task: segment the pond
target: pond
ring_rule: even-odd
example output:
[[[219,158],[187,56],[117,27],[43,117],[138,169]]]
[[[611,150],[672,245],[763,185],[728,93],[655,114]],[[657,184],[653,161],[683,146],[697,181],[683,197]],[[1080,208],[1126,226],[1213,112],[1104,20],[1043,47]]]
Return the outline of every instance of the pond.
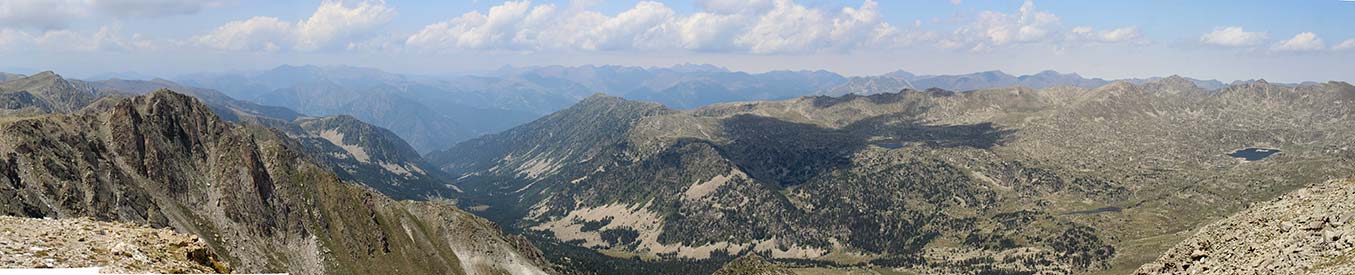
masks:
[[[1280,152],[1281,151],[1277,149],[1259,148],[1243,148],[1245,149],[1240,149],[1233,152],[1227,155],[1236,158],[1244,159],[1247,161],[1254,161],[1263,159]]]

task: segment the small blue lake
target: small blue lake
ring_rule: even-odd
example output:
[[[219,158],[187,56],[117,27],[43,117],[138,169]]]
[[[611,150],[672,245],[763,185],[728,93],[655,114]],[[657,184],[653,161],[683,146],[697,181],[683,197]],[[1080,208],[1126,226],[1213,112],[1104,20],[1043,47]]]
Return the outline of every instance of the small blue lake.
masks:
[[[1281,151],[1277,149],[1257,148],[1243,148],[1245,149],[1240,149],[1229,154],[1228,155],[1235,158],[1239,158],[1244,159],[1248,161],[1255,161],[1263,159],[1280,152]]]

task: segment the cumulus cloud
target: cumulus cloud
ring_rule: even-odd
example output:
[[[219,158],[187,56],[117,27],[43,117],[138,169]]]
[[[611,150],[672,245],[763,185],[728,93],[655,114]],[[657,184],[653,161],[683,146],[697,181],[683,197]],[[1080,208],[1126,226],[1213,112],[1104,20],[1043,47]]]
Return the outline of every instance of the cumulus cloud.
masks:
[[[1083,43],[1087,42],[1108,43],[1148,43],[1135,26],[1122,27],[1109,30],[1097,31],[1090,27],[1078,27],[1066,30],[1063,26],[1061,18],[1053,13],[1037,10],[1032,0],[1023,3],[1015,14],[992,11],[983,11],[973,20],[956,30],[949,36],[938,41],[937,45],[942,48],[959,49],[967,49],[971,51],[984,51],[997,47],[1015,44],[1042,43],[1058,44],[1065,47],[1069,43]]]
[[[485,49],[508,50],[573,49],[591,50],[678,49],[702,51],[732,51],[754,53],[789,53],[844,49],[899,41],[900,32],[881,19],[876,2],[867,0],[858,7],[845,7],[837,11],[807,7],[788,0],[746,1],[706,0],[697,3],[704,10],[687,15],[681,15],[659,2],[641,2],[614,17],[583,9],[562,9],[550,4],[534,5],[526,1],[512,1],[490,8],[488,13],[473,11],[447,21],[426,26],[405,40],[407,45],[427,49]]]
[[[1347,39],[1332,48],[1335,50],[1355,50],[1355,39]]]
[[[229,22],[208,33],[196,36],[190,39],[195,44],[215,49],[240,51],[249,50],[275,51],[288,49],[306,51],[326,49],[341,49],[358,47],[361,39],[374,36],[375,32],[395,17],[396,12],[380,1],[345,2],[339,1],[324,1],[310,17],[294,23],[274,17],[258,16],[243,20]]]
[[[1325,42],[1315,34],[1311,32],[1304,32],[1296,35],[1292,38],[1281,42],[1275,45],[1274,50],[1283,51],[1316,51],[1325,49]]]
[[[1090,27],[1078,27],[1071,29],[1069,38],[1075,41],[1085,41],[1109,43],[1134,42],[1144,42],[1143,36],[1137,27],[1131,26],[1107,30],[1097,31]]]
[[[228,22],[208,34],[197,36],[192,39],[197,44],[217,49],[242,51],[243,50],[260,50],[275,51],[280,50],[283,45],[288,45],[293,38],[294,28],[292,24],[273,17],[258,16],[245,20]]]
[[[1238,47],[1253,46],[1261,44],[1269,36],[1264,32],[1248,32],[1240,27],[1219,27],[1210,32],[1205,34],[1200,38],[1200,42],[1205,44],[1230,47]]]

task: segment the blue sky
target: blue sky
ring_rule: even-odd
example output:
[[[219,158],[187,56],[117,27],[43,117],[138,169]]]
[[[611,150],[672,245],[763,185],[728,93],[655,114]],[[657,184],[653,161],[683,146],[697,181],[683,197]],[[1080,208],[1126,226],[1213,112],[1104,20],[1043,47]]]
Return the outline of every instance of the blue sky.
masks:
[[[1277,81],[1355,80],[1355,1],[949,1],[698,0],[694,1],[437,1],[73,0],[0,0],[0,71],[53,70],[73,77],[128,71],[169,77],[192,72],[265,69],[284,64],[353,65],[411,74],[434,75],[482,72],[505,66],[603,64],[661,66],[683,63],[707,63],[750,72],[784,69],[825,69],[849,75],[877,74],[900,69],[927,75],[999,70],[1022,75],[1048,69],[1106,78],[1146,77],[1175,74],[1225,80],[1264,78]]]

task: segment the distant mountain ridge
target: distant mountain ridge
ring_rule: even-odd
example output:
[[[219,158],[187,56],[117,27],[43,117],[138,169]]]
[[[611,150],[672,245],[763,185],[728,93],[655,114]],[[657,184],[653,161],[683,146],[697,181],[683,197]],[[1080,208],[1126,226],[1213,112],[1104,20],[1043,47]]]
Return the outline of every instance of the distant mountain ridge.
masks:
[[[1048,70],[1031,75],[1014,76],[1001,71],[989,71],[959,75],[917,75],[900,70],[877,76],[853,77],[842,85],[820,92],[819,94],[837,96],[851,93],[865,95],[900,91],[906,88],[923,90],[933,88],[937,88],[954,91],[967,91],[994,88],[1014,87],[1018,86],[1039,89],[1061,86],[1070,86],[1090,89],[1108,84],[1117,80],[1107,80],[1099,78],[1085,78],[1075,73],[1064,73]],[[1225,87],[1225,83],[1215,80],[1202,80],[1187,78],[1197,86],[1207,90],[1215,90]],[[1136,84],[1142,84],[1164,78],[1162,76],[1143,79],[1127,79],[1121,80]]]
[[[594,95],[571,107],[507,131],[474,139],[428,155],[428,161],[458,179],[463,207],[482,206],[485,216],[565,246],[597,251],[593,259],[567,249],[546,249],[548,257],[604,262],[636,257],[656,262],[717,263],[748,253],[791,263],[884,266],[917,273],[1036,273],[1131,272],[1167,246],[1141,243],[1142,239],[1171,244],[1199,225],[1312,182],[1355,174],[1355,128],[1343,119],[1355,114],[1344,105],[1355,100],[1355,86],[1341,82],[1292,86],[1256,81],[1210,90],[1180,75],[1142,82],[1118,81],[1090,89],[1073,86],[992,88],[963,92],[934,89],[860,95],[799,97],[790,100],[721,103],[691,110],[676,110],[658,104]],[[1226,154],[1245,147],[1279,148],[1286,152],[1262,161],[1241,161]],[[1277,172],[1302,170],[1291,177]]]
[[[877,76],[847,77],[828,71],[771,71],[763,73],[738,72],[707,64],[681,64],[669,67],[641,67],[608,65],[504,67],[480,76],[429,77],[397,74],[369,68],[342,66],[283,66],[261,71],[189,74],[175,79],[180,83],[222,91],[232,97],[267,105],[287,107],[312,116],[349,115],[393,131],[423,153],[448,148],[460,141],[503,130],[567,107],[594,93],[603,93],[633,100],[656,102],[675,109],[690,109],[725,102],[780,100],[809,95],[873,94],[899,91],[905,88],[919,89],[938,88],[955,91],[1021,86],[1039,89],[1058,86],[1093,88],[1108,84],[1111,80],[1045,71],[1032,75],[1014,76],[996,70],[962,75],[917,75],[901,70]],[[1205,89],[1216,89],[1224,85],[1217,81],[1192,80]],[[1156,78],[1126,80],[1139,85]]]
[[[186,75],[178,78],[179,83],[219,90],[231,96],[263,104],[287,107],[314,116],[346,114],[394,131],[421,152],[444,149],[460,141],[505,129],[566,107],[587,96],[598,92],[621,95],[626,98],[658,102],[679,108],[694,108],[718,102],[785,99],[804,95],[842,83],[846,78],[827,71],[778,71],[756,74],[729,71],[715,66],[690,64],[669,68],[648,68],[617,66],[583,66],[575,67],[553,66],[502,69],[489,76],[468,76],[441,78],[399,75],[373,69],[342,66],[281,66],[270,70],[249,72]]]

